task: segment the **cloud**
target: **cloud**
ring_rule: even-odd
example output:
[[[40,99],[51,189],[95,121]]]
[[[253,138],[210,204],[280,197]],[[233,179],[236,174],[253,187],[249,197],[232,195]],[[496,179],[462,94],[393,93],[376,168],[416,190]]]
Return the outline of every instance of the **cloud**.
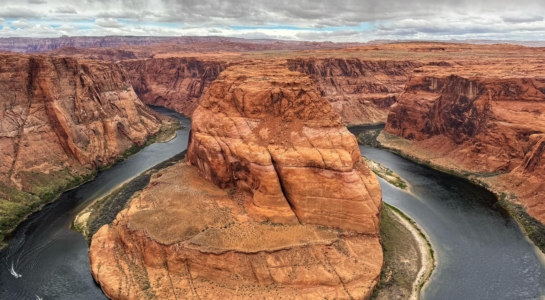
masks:
[[[112,18],[103,18],[99,19],[96,19],[95,22],[98,26],[106,28],[120,28],[125,26],[126,25],[122,23],[117,20],[118,19]]]
[[[5,8],[1,8],[0,11],[0,17],[7,18],[40,18],[41,14],[33,10],[27,9],[29,8],[17,7],[7,7]]]
[[[70,6],[60,6],[56,8],[55,13],[64,14],[77,14],[77,13],[76,9]]]
[[[108,35],[112,34],[135,35],[214,35],[261,38],[282,38],[296,40],[366,41],[374,39],[444,39],[459,38],[530,39],[545,39],[545,6],[538,0],[428,0],[273,0],[78,0],[0,0],[0,18],[4,18],[7,25],[0,23],[4,27],[16,27],[13,20],[25,19],[29,26],[19,22],[15,31],[8,33],[29,36],[59,36],[72,29],[71,35]],[[43,25],[35,32],[30,31],[36,25]],[[70,27],[59,28],[65,25]]]
[[[503,16],[501,17],[504,22],[509,23],[530,23],[535,22],[542,21],[545,19],[541,16],[537,15],[510,15],[508,16]]]
[[[11,22],[11,25],[16,28],[27,28],[31,27],[31,24],[25,19],[21,19]]]

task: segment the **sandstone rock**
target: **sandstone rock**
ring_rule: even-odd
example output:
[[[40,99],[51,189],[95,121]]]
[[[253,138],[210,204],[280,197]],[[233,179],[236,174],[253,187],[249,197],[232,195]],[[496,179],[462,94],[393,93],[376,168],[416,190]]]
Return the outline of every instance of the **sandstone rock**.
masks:
[[[250,198],[246,203],[247,211],[256,219],[287,224],[303,223],[324,225],[363,233],[378,234],[378,215],[380,211],[380,189],[376,180],[362,161],[356,139],[342,125],[340,119],[326,100],[322,98],[309,78],[297,72],[291,72],[278,66],[251,65],[234,66],[224,71],[202,98],[199,106],[193,115],[191,139],[188,148],[188,161],[198,167],[203,176],[223,188],[234,187],[246,191]]]
[[[159,58],[140,60],[130,60],[119,62],[127,72],[130,81],[135,91],[144,102],[148,104],[168,107],[187,116],[191,116],[198,104],[198,100],[201,96],[208,88],[211,82],[217,78],[222,70],[226,68],[226,62],[214,60],[209,61],[202,59],[178,57],[172,57],[168,58]]]
[[[320,91],[321,95],[330,101],[335,111],[341,115],[344,124],[351,125],[377,123],[385,123],[391,105],[395,103],[397,95],[402,92],[410,75],[415,68],[423,65],[417,61],[400,61],[366,60],[354,58],[318,58],[298,59],[288,59],[288,65],[291,71],[298,71],[310,75]]]
[[[392,107],[385,131],[413,141],[410,152],[421,158],[442,166],[487,177],[493,188],[506,193],[516,193],[532,215],[545,223],[545,207],[542,202],[545,192],[543,181],[545,177],[545,164],[542,139],[545,133],[545,81],[536,71],[530,72],[526,70],[515,73],[506,66],[481,66],[480,69],[466,70],[455,68],[440,70],[434,68],[426,69],[418,76],[413,77],[397,103]]]
[[[142,193],[131,201],[127,209],[123,210],[111,226],[103,226],[93,237],[90,252],[91,269],[95,278],[110,299],[280,299],[314,299],[318,298],[355,299],[368,299],[376,285],[382,264],[382,254],[378,235],[341,234],[337,231],[313,226],[297,224],[290,226],[252,221],[244,212],[244,206],[236,201],[237,195],[232,195],[200,177],[197,169],[184,163],[180,163],[158,173]]]
[[[0,55],[0,147],[0,200],[24,206],[17,214],[21,217],[39,205],[37,196],[51,197],[75,182],[81,182],[83,177],[99,167],[112,163],[130,147],[144,144],[147,138],[160,130],[161,119],[140,101],[127,80],[124,71],[114,64],[94,61],[82,61],[70,58],[54,58],[43,56]],[[10,212],[1,210],[0,218],[11,218]],[[21,196],[20,190],[32,196],[30,201]]]
[[[204,299],[232,298],[299,299],[333,298],[340,299],[368,299],[377,283],[382,264],[382,253],[378,235],[381,204],[381,191],[378,181],[362,160],[355,137],[348,132],[327,101],[320,96],[310,78],[300,73],[287,70],[283,65],[256,63],[234,65],[224,71],[201,98],[199,106],[194,112],[187,159],[191,165],[180,163],[157,174],[146,188],[120,213],[112,225],[102,227],[93,238],[90,251],[91,266],[94,277],[111,299]]]

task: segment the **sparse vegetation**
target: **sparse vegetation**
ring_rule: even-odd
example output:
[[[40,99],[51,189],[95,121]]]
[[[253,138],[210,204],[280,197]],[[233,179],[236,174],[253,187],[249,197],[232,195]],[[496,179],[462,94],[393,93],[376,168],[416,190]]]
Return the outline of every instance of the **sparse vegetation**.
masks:
[[[500,172],[471,172],[463,170],[456,170],[437,165],[428,160],[423,160],[411,155],[405,153],[398,149],[384,146],[382,143],[380,147],[414,162],[451,175],[461,178],[483,187],[495,194],[498,200],[498,204],[510,214],[524,229],[527,235],[540,250],[545,253],[545,226],[529,214],[523,206],[517,203],[517,197],[513,194],[502,193],[492,189],[484,179],[505,174]],[[386,140],[390,141],[403,140],[403,139],[394,135],[383,132],[382,137]]]
[[[412,234],[397,218],[395,214],[410,222],[428,244],[429,253],[433,264],[434,258],[434,252],[424,233],[415,225],[415,222],[398,209],[385,203],[384,202],[381,221],[381,242],[383,249],[384,265],[381,274],[379,283],[373,294],[371,299],[375,300],[390,299],[408,299],[413,291],[413,285],[416,281],[423,263],[420,257],[420,252],[418,243]],[[418,290],[419,291],[428,278],[424,277],[421,281]]]
[[[127,183],[115,190],[111,193],[95,202],[90,206],[79,214],[76,220],[80,219],[79,217],[84,214],[89,214],[89,217],[81,219],[84,224],[75,221],[72,225],[72,229],[83,234],[89,243],[91,238],[103,225],[112,223],[119,212],[125,208],[127,203],[136,193],[140,191],[148,185],[153,174],[167,167],[168,167],[185,158],[186,152],[185,150],[170,159],[156,165]]]
[[[79,186],[93,179],[96,175],[98,171],[81,168],[75,170],[68,168],[57,171],[51,171],[47,174],[40,172],[20,172],[19,176],[25,191],[21,191],[16,188],[0,182],[0,250],[5,246],[4,240],[9,233],[30,214],[39,210],[46,204],[55,200],[64,192]],[[145,144],[140,146],[135,145],[126,150],[116,161],[120,161],[138,152],[146,146],[156,142],[165,142],[172,139],[175,135],[176,130],[181,129],[181,124],[175,119],[165,117],[162,127],[159,133],[149,138]],[[111,164],[100,168],[100,170],[107,169]]]
[[[399,188],[404,190],[408,189],[408,183],[404,180],[397,174],[388,168],[384,166],[377,162],[371,160],[365,157],[363,157],[369,167],[373,173],[380,177],[384,179],[391,184]]]
[[[525,208],[521,205],[516,203],[516,196],[512,194],[508,194],[502,193],[499,198],[498,202],[503,208],[507,210],[512,217],[523,227],[527,235],[539,249],[543,252],[545,252],[545,226],[537,220],[528,214]]]

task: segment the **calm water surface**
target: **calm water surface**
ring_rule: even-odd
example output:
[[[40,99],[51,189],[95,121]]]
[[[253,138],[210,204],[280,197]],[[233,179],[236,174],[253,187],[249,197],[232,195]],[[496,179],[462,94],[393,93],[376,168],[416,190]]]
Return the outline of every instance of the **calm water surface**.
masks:
[[[83,235],[70,230],[71,223],[77,214],[94,200],[107,194],[124,182],[133,178],[153,166],[174,156],[187,148],[190,120],[168,109],[153,107],[157,112],[179,119],[185,128],[177,131],[177,137],[170,142],[153,144],[126,160],[98,174],[95,180],[62,195],[59,199],[33,215],[19,226],[15,231],[9,246],[0,253],[0,300],[21,299],[37,299],[37,295],[44,299],[68,299],[73,300],[86,299],[93,300],[106,298],[91,276],[88,258],[88,247]],[[9,273],[9,269],[13,263],[15,271],[23,276],[17,279]]]
[[[504,210],[497,206],[495,196],[486,190],[467,181],[414,163],[389,152],[364,146],[359,146],[363,155],[391,169],[407,181],[411,186],[411,194],[402,191],[380,179],[384,201],[399,208],[413,219],[426,233],[435,250],[435,254],[438,264],[422,293],[422,299],[428,300],[443,299],[499,299],[513,300],[520,299],[545,299],[545,271],[541,253],[525,236],[517,224]],[[349,128],[354,134],[366,128]]]
[[[360,146],[362,154],[390,168],[411,184],[411,194],[398,190],[381,179],[384,201],[401,209],[412,218],[424,229],[433,245],[438,264],[422,295],[424,300],[450,299],[544,299],[545,279],[545,269],[539,258],[537,248],[528,241],[515,222],[501,209],[496,206],[494,196],[484,189],[462,180],[413,163],[386,151]],[[63,195],[60,199],[33,215],[18,227],[9,246],[0,253],[0,299],[37,299],[36,295],[46,299],[106,299],[100,289],[94,282],[90,273],[87,244],[81,235],[69,229],[72,220],[88,204],[149,168],[185,150],[187,143],[190,121],[176,113],[163,108],[153,108],[162,113],[178,118],[186,128],[179,130],[177,138],[168,143],[150,145],[137,154],[98,175],[95,180]],[[24,276],[15,279],[8,271],[12,263],[16,271]],[[351,128],[352,133],[366,128]]]

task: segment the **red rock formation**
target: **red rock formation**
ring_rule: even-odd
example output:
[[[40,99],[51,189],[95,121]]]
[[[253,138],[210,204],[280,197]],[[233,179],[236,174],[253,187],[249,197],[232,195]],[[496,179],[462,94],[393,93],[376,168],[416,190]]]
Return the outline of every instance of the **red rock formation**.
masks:
[[[51,196],[99,167],[112,163],[130,147],[144,144],[147,138],[160,130],[161,120],[140,101],[127,80],[124,72],[118,65],[102,62],[77,60],[70,58],[54,58],[43,56],[0,55],[0,146],[0,184],[4,187],[0,192],[0,198],[15,202],[21,202],[17,190],[37,196]],[[35,200],[18,204],[35,207],[39,198]]]
[[[363,60],[359,59],[327,58],[321,59],[312,58],[308,59],[288,59],[288,65],[291,71],[298,71],[310,75],[323,96],[330,101],[334,109],[341,115],[344,123],[348,125],[378,123],[385,123],[391,105],[395,103],[397,95],[402,91],[413,69],[422,65],[421,63],[408,61]]]
[[[287,72],[278,67],[244,65],[225,70],[202,98],[200,105],[193,115],[191,139],[188,149],[188,160],[202,172],[203,176],[211,180],[218,186],[224,188],[235,186],[251,194],[251,201],[247,201],[247,211],[257,219],[292,224],[298,222],[331,226],[362,233],[377,234],[380,208],[380,192],[375,180],[362,161],[356,139],[342,125],[340,119],[326,100],[322,98],[309,78],[297,72]]]
[[[138,197],[133,199],[112,225],[102,227],[92,240],[90,258],[93,275],[111,299],[207,299],[230,298],[251,299],[260,298],[313,299],[319,298],[354,299],[368,299],[376,285],[382,264],[382,254],[378,236],[381,201],[380,187],[376,178],[361,159],[356,140],[346,129],[327,101],[320,96],[310,78],[277,65],[254,64],[235,65],[224,71],[203,96],[193,115],[191,137],[187,159],[194,167],[181,163],[158,173]]]
[[[485,180],[500,192],[515,193],[533,216],[545,223],[545,206],[542,201],[545,194],[545,164],[542,139],[545,134],[545,81],[543,77],[535,76],[536,72],[515,72],[490,66],[483,69],[464,70],[456,68],[450,68],[440,71],[436,68],[427,69],[419,76],[413,77],[398,102],[392,107],[386,128],[386,132],[414,141],[410,145],[398,147],[404,151],[438,165],[459,171],[470,172],[479,176],[488,175]],[[396,148],[395,143],[386,143]],[[494,177],[489,175],[501,175]]]
[[[190,117],[198,104],[198,100],[203,93],[207,90],[211,82],[215,80],[226,66],[226,62],[210,60],[212,61],[193,58],[189,58],[172,57],[170,58],[159,58],[140,60],[130,60],[119,62],[127,71],[130,81],[136,92],[145,103],[153,105],[165,106]]]
[[[142,36],[122,36],[88,37],[82,36],[70,37],[64,36],[60,38],[23,38],[19,37],[5,38],[0,38],[0,51],[21,52],[29,53],[34,52],[47,52],[65,47],[88,48],[136,47],[161,45],[156,47],[172,47],[172,45],[179,45],[184,49],[196,49],[206,52],[211,50],[242,51],[277,50],[294,50],[309,49],[332,48],[340,48],[350,44],[336,44],[329,42],[311,42],[289,41],[266,39],[248,39],[227,37],[199,36],[164,37]]]

